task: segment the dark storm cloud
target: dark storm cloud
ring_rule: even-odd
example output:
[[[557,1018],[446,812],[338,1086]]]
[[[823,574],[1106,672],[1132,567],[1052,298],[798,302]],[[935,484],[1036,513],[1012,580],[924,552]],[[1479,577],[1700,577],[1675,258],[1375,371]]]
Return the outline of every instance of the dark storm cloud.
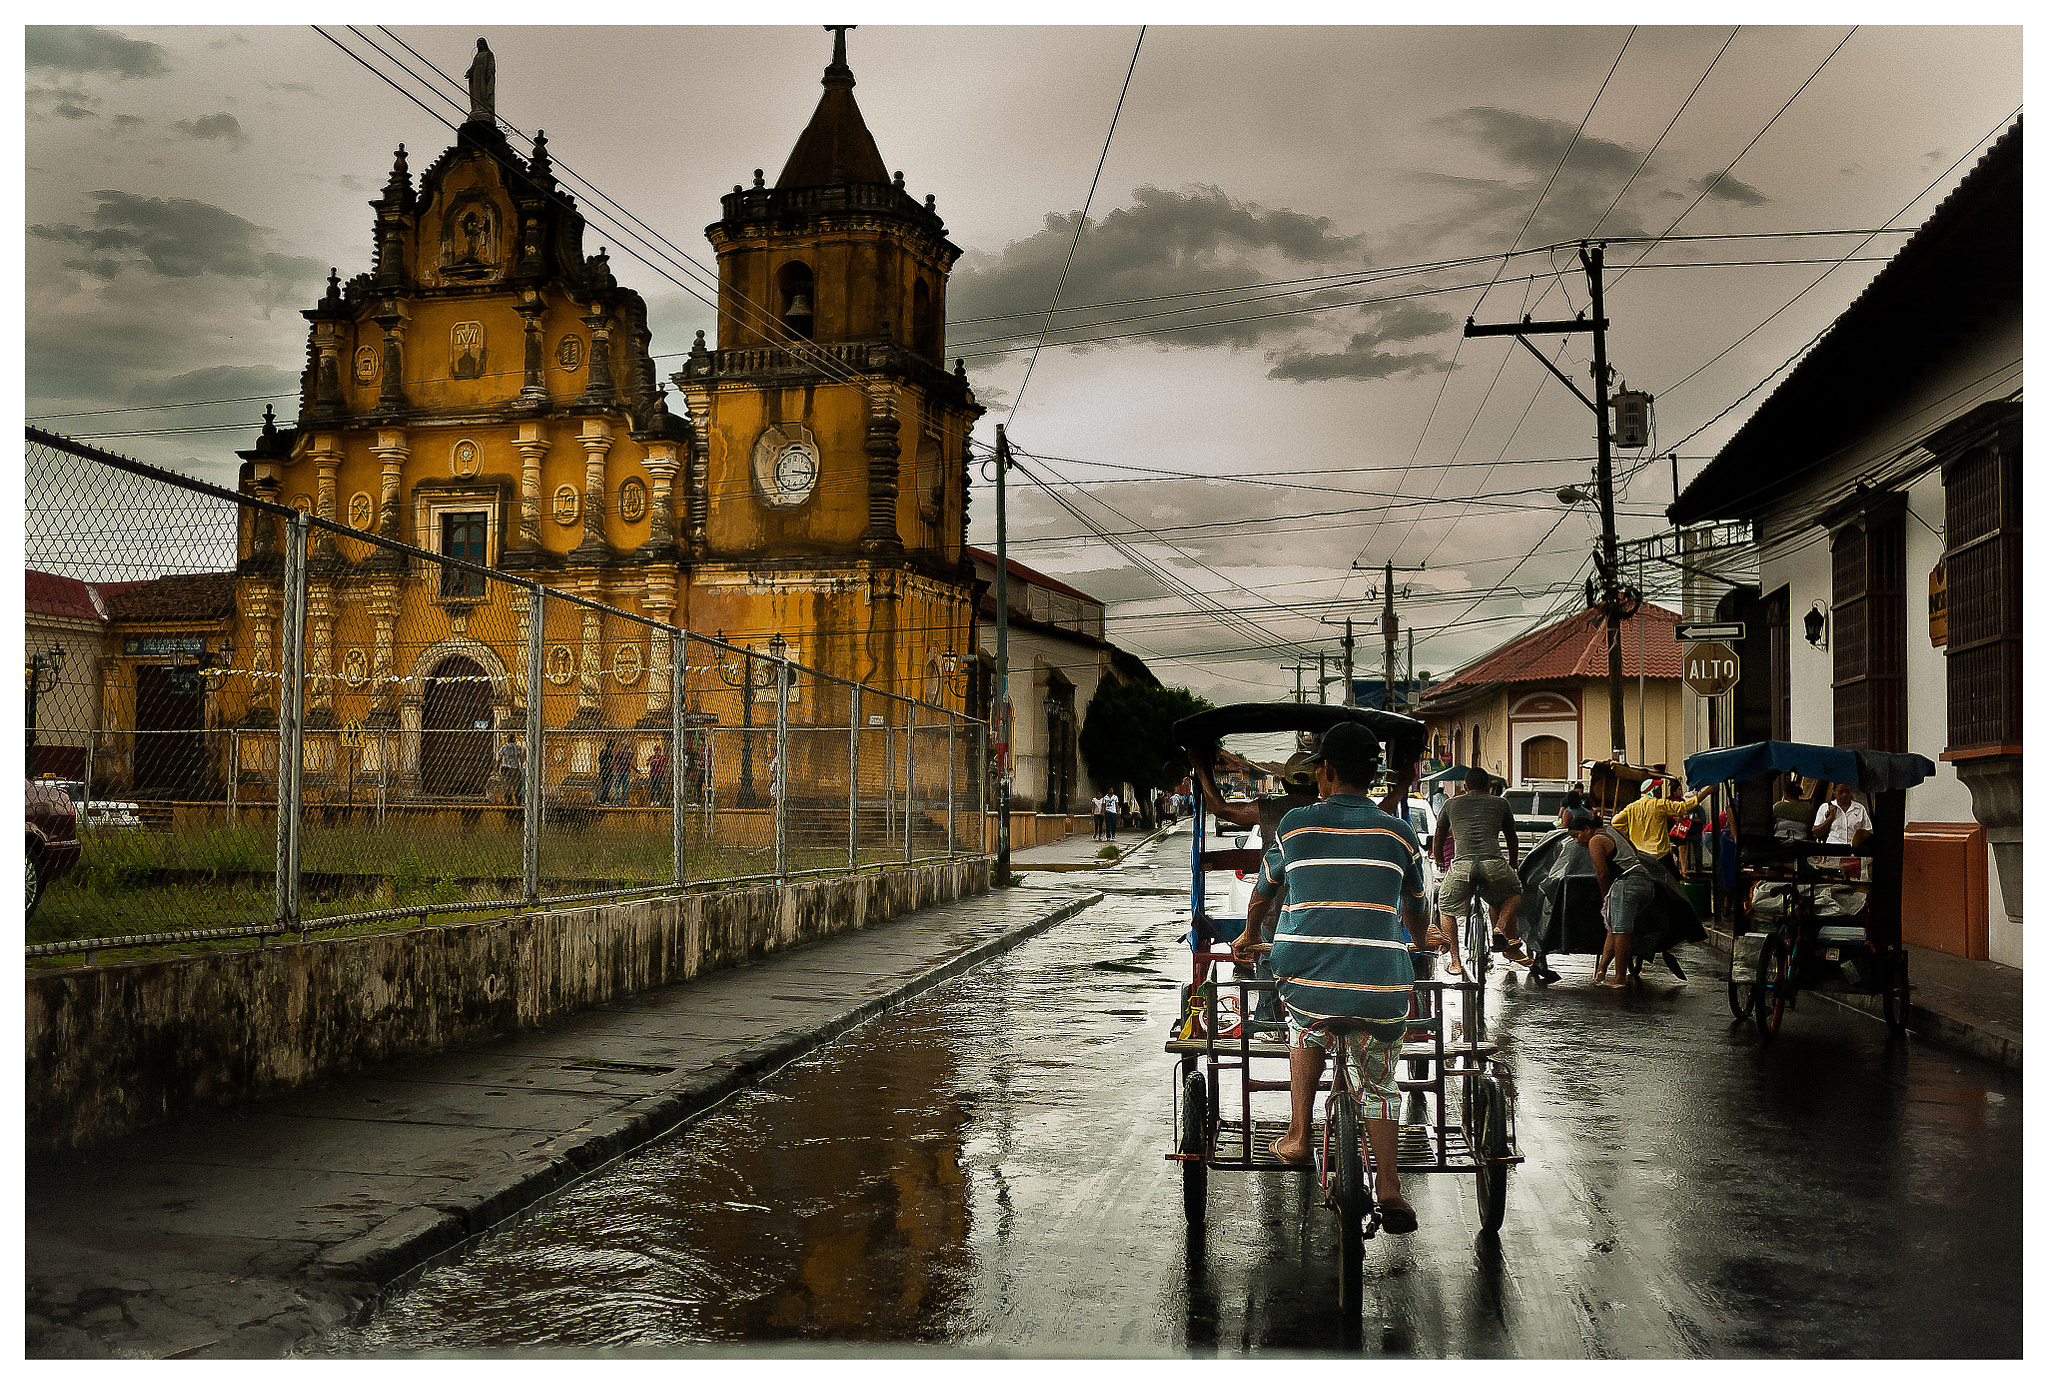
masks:
[[[1292,332],[1298,324],[1289,319],[1228,323],[1218,320],[1329,300],[1308,295],[1161,316],[1188,302],[1132,302],[1300,276],[1303,268],[1364,266],[1365,237],[1342,235],[1329,219],[1238,201],[1212,185],[1174,191],[1148,186],[1134,190],[1133,203],[1090,222],[1083,231],[1060,301],[1085,311],[1060,313],[1055,337],[1136,334],[1174,345],[1248,345],[1277,331]],[[1078,213],[1047,214],[1043,230],[992,255],[970,255],[955,273],[948,292],[956,346],[1032,334],[1059,284],[1073,240]]]
[[[1696,195],[1704,193],[1712,200],[1730,201],[1745,206],[1765,205],[1770,199],[1752,186],[1730,175],[1706,175],[1692,181],[1687,187]]]
[[[269,250],[272,233],[224,209],[191,199],[143,197],[115,190],[100,190],[93,194],[100,201],[88,227],[67,223],[30,225],[28,234],[40,239],[77,245],[86,255],[65,261],[65,266],[102,280],[112,280],[126,269],[140,269],[169,278],[188,278],[204,274],[263,280],[279,295],[289,294],[296,285],[318,277],[321,267],[316,261]]]
[[[1448,368],[1448,358],[1437,352],[1393,352],[1380,349],[1387,344],[1412,341],[1436,335],[1457,326],[1459,319],[1451,314],[1413,302],[1372,310],[1373,327],[1353,335],[1343,349],[1324,353],[1300,347],[1279,354],[1267,378],[1303,382],[1344,379],[1365,380],[1414,377]]]
[[[225,365],[206,367],[135,385],[132,396],[137,403],[184,403],[203,400],[245,400],[251,396],[294,392],[299,386],[299,377],[295,372],[270,366],[242,366]],[[238,416],[250,412],[246,407],[229,411]]]
[[[226,112],[220,112],[195,120],[182,120],[174,122],[175,128],[194,138],[205,140],[225,140],[237,148],[248,144],[248,137],[234,116]]]
[[[94,108],[104,103],[100,99],[75,86],[28,85],[25,94],[25,115],[32,120],[46,120],[53,117],[69,120],[95,119],[99,113]]]
[[[1582,134],[1574,138],[1577,127],[1571,123],[1492,107],[1469,107],[1440,116],[1433,124],[1496,156],[1501,161],[1525,171],[1547,176],[1571,150],[1567,169],[1595,176],[1614,174],[1625,180],[1642,158],[1640,153],[1620,144]]]
[[[71,26],[28,26],[24,31],[25,66],[29,69],[45,68],[70,73],[104,73],[125,79],[161,75],[169,70],[166,50],[153,43],[129,39],[111,30],[77,24]]]

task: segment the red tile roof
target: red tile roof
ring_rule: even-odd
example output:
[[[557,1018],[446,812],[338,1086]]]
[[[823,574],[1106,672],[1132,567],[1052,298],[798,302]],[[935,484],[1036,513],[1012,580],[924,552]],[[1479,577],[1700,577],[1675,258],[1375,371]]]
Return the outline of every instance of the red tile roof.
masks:
[[[1047,575],[1019,563],[1011,559],[1008,563],[1008,571],[1012,577],[1097,605],[1102,605],[1100,600]],[[986,564],[992,569],[996,563],[996,555],[992,552],[967,545],[966,552],[972,559]]]
[[[103,622],[108,619],[107,599],[116,594],[141,586],[141,581],[88,583],[78,579],[25,568],[25,611],[29,614]]]
[[[235,607],[235,573],[199,573],[166,576],[144,583],[129,584],[106,602],[111,620],[123,622],[195,622],[216,620],[231,615]]]
[[[1601,613],[1588,609],[1499,646],[1431,687],[1423,706],[1456,692],[1468,693],[1485,686],[1543,682],[1572,678],[1595,679],[1607,677],[1607,657]],[[1621,643],[1625,676],[1634,678],[1644,664],[1648,678],[1676,678],[1682,676],[1682,652],[1675,635],[1678,614],[1654,605],[1645,605],[1637,616],[1623,626]],[[1641,624],[1643,661],[1637,659],[1637,623]]]

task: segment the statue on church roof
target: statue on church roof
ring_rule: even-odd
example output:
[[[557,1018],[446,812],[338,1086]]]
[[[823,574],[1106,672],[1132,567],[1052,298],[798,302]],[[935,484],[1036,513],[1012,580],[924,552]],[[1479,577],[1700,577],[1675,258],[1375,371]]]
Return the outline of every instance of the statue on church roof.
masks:
[[[470,102],[469,121],[491,123],[495,121],[495,59],[484,39],[478,38],[476,56],[466,74],[469,86]]]

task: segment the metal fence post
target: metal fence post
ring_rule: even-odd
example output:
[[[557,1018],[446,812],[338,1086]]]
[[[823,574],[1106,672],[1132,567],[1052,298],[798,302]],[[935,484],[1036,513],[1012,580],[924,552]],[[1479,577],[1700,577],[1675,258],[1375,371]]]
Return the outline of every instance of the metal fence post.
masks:
[[[905,789],[904,799],[905,817],[905,863],[914,860],[914,832],[915,810],[914,781],[914,739],[916,730],[915,701],[906,702]]]
[[[538,855],[541,823],[545,760],[543,707],[545,682],[543,656],[545,637],[544,589],[537,582],[529,587],[528,644],[526,652],[526,730],[527,752],[522,763],[523,787],[522,840],[522,895],[529,904],[539,899]]]
[[[978,845],[976,854],[986,854],[989,849],[988,834],[988,796],[987,749],[986,742],[988,727],[987,721],[976,721],[974,730],[975,778],[977,790]]]
[[[281,604],[283,617],[278,704],[277,811],[275,906],[276,922],[283,928],[297,925],[299,908],[298,887],[300,776],[302,767],[303,623],[305,596],[305,565],[309,520],[303,512],[295,514],[287,524]]]
[[[240,760],[239,749],[239,728],[230,728],[230,760],[227,787],[227,814],[228,826],[232,829],[238,825],[238,785]],[[91,749],[88,745],[87,775],[88,793],[90,782],[90,765]]]
[[[858,683],[850,685],[849,743],[848,840],[847,868],[850,873],[858,870],[858,813],[862,706],[861,702],[862,686]]]
[[[789,666],[786,649],[776,655],[776,687],[775,760],[770,782],[774,801],[774,834],[775,872],[779,882],[787,879],[786,793],[788,762],[788,716]]]
[[[956,763],[959,751],[959,717],[949,713],[947,755],[947,843],[946,854],[950,859],[956,852],[955,813],[957,790]]]
[[[671,710],[668,786],[668,795],[672,821],[673,884],[680,890],[686,879],[686,819],[685,800],[681,784],[685,766],[684,730],[685,726],[685,683],[688,637],[687,631],[671,627]]]
[[[391,773],[391,753],[390,732],[386,729],[379,729],[377,733],[378,741],[378,773],[376,783],[375,824],[380,832],[384,827],[389,784]]]

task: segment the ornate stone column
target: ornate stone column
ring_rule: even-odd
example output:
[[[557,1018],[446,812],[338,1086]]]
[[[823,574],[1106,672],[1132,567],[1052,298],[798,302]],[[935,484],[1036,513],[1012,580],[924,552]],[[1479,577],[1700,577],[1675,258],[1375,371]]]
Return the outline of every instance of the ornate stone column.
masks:
[[[653,619],[664,622],[664,627],[650,630],[649,661],[647,672],[647,711],[638,724],[644,727],[669,727],[671,710],[672,637],[665,625],[670,622],[676,605],[676,569],[669,566],[656,566],[646,570],[641,600],[643,610]]]
[[[582,719],[587,712],[594,718],[598,713],[600,704],[600,682],[602,670],[601,620],[599,612],[589,607],[578,607],[582,614],[582,636],[577,698],[577,718]]]
[[[515,707],[524,708],[530,695],[528,653],[532,615],[532,597],[524,588],[515,588],[511,601],[517,624],[516,658],[512,660],[513,702]]]
[[[580,442],[586,453],[585,492],[582,514],[582,539],[570,556],[572,561],[602,566],[613,558],[605,521],[606,493],[606,461],[612,442],[609,423],[602,419],[590,418],[583,421]]]
[[[705,548],[709,506],[708,447],[711,412],[711,389],[705,384],[686,384],[681,374],[675,378],[684,399],[691,437],[687,467],[684,477],[684,522],[683,541],[690,556],[701,557]],[[701,347],[703,335],[699,333],[698,342]]]
[[[860,550],[870,553],[899,553],[903,548],[896,526],[900,465],[899,426],[894,387],[881,381],[867,386],[869,410],[864,451],[868,458],[868,524],[859,541]]]
[[[384,332],[382,382],[378,408],[385,411],[398,411],[406,407],[402,376],[402,353],[398,329],[403,320],[396,300],[386,302],[385,310],[374,319]]]
[[[307,651],[305,663],[307,694],[305,724],[332,725],[333,721],[332,637],[333,629],[333,585],[326,581],[311,581],[307,588]]]
[[[635,552],[635,558],[642,562],[672,561],[680,556],[674,533],[673,489],[679,465],[674,444],[666,441],[651,441],[645,444],[646,453],[643,464],[652,482],[649,538]]]
[[[333,434],[318,434],[306,455],[317,465],[317,483],[314,514],[329,523],[335,521],[338,466],[343,457]],[[321,529],[316,532],[309,556],[309,563],[317,562],[320,567],[330,568],[341,561],[331,530]]]
[[[395,619],[398,607],[398,583],[394,580],[381,580],[372,584],[364,607],[374,620],[374,638],[371,670],[373,693],[372,702],[373,710],[367,724],[390,727],[397,725],[398,688],[395,679]]]
[[[522,458],[521,473],[519,536],[505,556],[502,566],[516,570],[539,565],[548,558],[541,537],[541,467],[551,443],[543,434],[543,426],[539,421],[521,422],[515,444]]]
[[[520,393],[522,398],[545,403],[549,397],[544,375],[544,318],[547,310],[545,303],[538,292],[529,289],[523,291],[516,309],[522,317],[524,326],[524,379]],[[527,260],[538,259],[530,251]],[[536,224],[529,217],[529,225]]]
[[[250,639],[249,674],[252,686],[245,725],[276,725],[279,687],[276,677],[275,627],[278,611],[278,593],[276,585],[269,581],[251,581],[241,585],[239,598]]]

